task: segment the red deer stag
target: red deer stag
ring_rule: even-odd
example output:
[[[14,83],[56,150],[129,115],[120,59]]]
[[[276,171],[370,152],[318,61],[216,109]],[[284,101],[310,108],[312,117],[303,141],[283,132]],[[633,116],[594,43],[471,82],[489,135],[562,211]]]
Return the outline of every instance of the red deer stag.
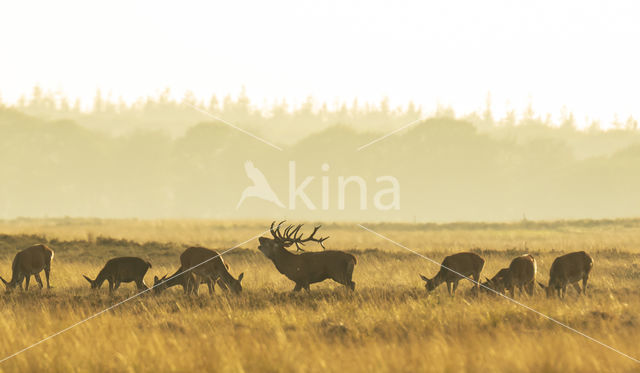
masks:
[[[43,244],[38,244],[29,247],[17,253],[12,263],[12,280],[8,282],[1,277],[0,278],[9,292],[19,286],[21,289],[23,280],[26,280],[25,286],[24,290],[28,290],[31,275],[33,275],[41,288],[43,288],[43,284],[41,279],[39,273],[44,270],[48,289],[51,288],[49,280],[50,274],[50,266],[54,256],[54,252],[50,248]]]
[[[535,282],[537,267],[535,259],[530,254],[526,254],[513,259],[508,268],[501,269],[492,279],[488,279],[483,285],[490,287],[499,292],[503,293],[509,290],[511,297],[515,297],[515,287],[519,289],[521,295],[525,290],[530,297],[534,294]]]
[[[230,289],[236,294],[242,292],[242,287],[241,282],[245,273],[241,273],[236,280],[230,273],[228,266],[217,251],[208,249],[201,247],[190,247],[183,252],[180,257],[181,266],[174,274],[167,278],[167,274],[161,278],[154,277],[154,292],[158,293],[167,288],[178,285],[181,285],[186,294],[197,294],[199,285],[205,282],[208,286],[210,294],[214,294],[214,287],[216,283],[224,290]]]
[[[146,273],[151,266],[149,262],[137,257],[119,257],[108,260],[107,262],[94,280],[85,275],[82,276],[91,284],[91,289],[99,289],[105,280],[109,282],[109,291],[110,293],[119,288],[121,283],[135,282],[138,290],[147,290],[148,288],[144,282],[144,277]]]
[[[356,264],[356,259],[353,255],[339,251],[306,252],[299,247],[310,241],[319,243],[324,248],[323,242],[330,237],[316,238],[314,236],[321,226],[316,226],[313,231],[308,237],[304,238],[302,233],[298,234],[303,225],[289,225],[283,233],[279,230],[284,221],[274,227],[275,221],[271,225],[270,231],[273,238],[260,237],[258,249],[269,259],[273,262],[277,270],[295,283],[294,292],[304,289],[310,292],[310,284],[321,282],[327,279],[331,279],[343,285],[348,289],[355,290],[355,284],[352,280],[353,269]],[[295,244],[299,252],[303,250],[302,254],[295,254],[285,248]]]
[[[583,251],[566,254],[556,258],[552,264],[550,271],[550,277],[548,287],[541,283],[538,284],[546,291],[547,297],[554,297],[554,290],[560,298],[565,298],[567,285],[572,284],[580,296],[581,293],[586,295],[586,288],[590,272],[593,266],[593,260],[591,256]],[[582,290],[578,283],[582,279]]]
[[[474,285],[477,293],[478,283],[480,278],[480,274],[484,266],[485,260],[477,254],[469,252],[464,252],[448,256],[443,260],[439,272],[431,279],[420,274],[420,278],[426,282],[425,287],[428,292],[432,291],[442,283],[446,281],[448,293],[453,296],[458,286],[459,280],[464,279],[460,276],[471,277],[475,281]]]

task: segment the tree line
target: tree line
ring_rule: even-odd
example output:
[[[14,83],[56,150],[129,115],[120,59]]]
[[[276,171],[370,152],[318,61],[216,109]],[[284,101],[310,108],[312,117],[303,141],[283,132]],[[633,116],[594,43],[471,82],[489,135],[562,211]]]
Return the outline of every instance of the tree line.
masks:
[[[640,200],[640,135],[633,117],[606,131],[596,127],[578,131],[571,113],[564,115],[560,124],[531,112],[495,120],[490,110],[458,117],[448,107],[396,134],[363,149],[356,149],[403,125],[422,118],[423,114],[417,106],[392,109],[384,105],[344,105],[335,110],[313,104],[313,100],[293,110],[281,102],[267,111],[255,109],[246,96],[203,103],[189,96],[180,102],[169,98],[169,93],[131,105],[116,106],[108,100],[98,100],[92,111],[75,110],[73,105],[63,105],[44,94],[15,105],[0,107],[0,217],[41,216],[264,218],[281,218],[340,220],[471,221],[529,219],[637,217]],[[235,209],[244,189],[253,183],[244,167],[248,160],[262,173],[286,208],[253,197]],[[282,152],[183,105],[189,100],[220,117],[281,146]],[[392,186],[384,177],[390,176],[398,181],[399,209],[376,209],[374,197]],[[303,190],[315,207],[311,209],[297,196],[295,209],[290,209],[291,188],[299,188],[306,178],[312,178]],[[391,194],[382,197],[382,205],[390,205]],[[351,176],[353,182],[340,185]]]

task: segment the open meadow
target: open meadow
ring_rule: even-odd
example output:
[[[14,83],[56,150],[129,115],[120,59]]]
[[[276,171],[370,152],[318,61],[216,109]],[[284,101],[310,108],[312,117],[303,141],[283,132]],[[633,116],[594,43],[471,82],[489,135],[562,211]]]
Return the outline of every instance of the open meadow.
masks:
[[[418,274],[433,277],[439,266],[364,230],[354,223],[323,223],[322,234],[331,236],[326,242],[327,249],[344,250],[358,257],[353,279],[357,285],[353,294],[330,280],[311,286],[311,292],[290,293],[294,286],[258,251],[256,238],[223,255],[234,277],[244,271],[243,292],[237,296],[218,290],[212,298],[202,285],[199,296],[185,296],[178,286],[158,295],[145,293],[1,363],[0,371],[113,372],[209,371],[236,372],[315,372],[426,371],[443,372],[480,371],[559,372],[638,372],[640,364],[501,297],[483,295],[476,299],[467,294],[471,284],[462,281],[455,298],[448,297],[444,284],[428,297]],[[110,297],[106,284],[98,291],[92,291],[82,274],[94,277],[108,259],[117,256],[138,256],[153,263],[144,280],[152,286],[154,275],[172,274],[179,266],[179,255],[188,245],[202,245],[221,252],[264,232],[271,222],[259,221],[45,219],[0,220],[0,276],[10,277],[11,262],[17,250],[36,243],[45,243],[55,251],[51,274],[52,290],[40,290],[33,280],[28,294],[18,291],[0,295],[0,354],[3,358],[136,294],[134,284],[124,284]],[[633,357],[640,359],[640,219],[621,220],[495,223],[409,224],[364,224],[369,228],[439,262],[450,253],[472,250],[487,259],[482,276],[491,276],[516,256],[530,252],[538,261],[538,280],[547,284],[550,264],[556,256],[585,249],[595,260],[586,297],[578,297],[571,287],[565,300],[547,299],[539,287],[533,297],[517,296],[517,300]],[[319,246],[307,244],[307,250],[322,250]]]

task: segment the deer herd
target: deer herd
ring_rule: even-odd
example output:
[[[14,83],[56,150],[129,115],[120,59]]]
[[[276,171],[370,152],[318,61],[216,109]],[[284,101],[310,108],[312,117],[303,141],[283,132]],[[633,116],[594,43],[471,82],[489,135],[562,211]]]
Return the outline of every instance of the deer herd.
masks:
[[[273,238],[260,237],[258,249],[273,263],[279,272],[295,283],[294,293],[303,289],[309,292],[311,284],[331,279],[351,291],[355,290],[355,282],[351,279],[357,261],[354,255],[340,251],[327,250],[316,252],[306,252],[300,247],[311,241],[317,243],[324,249],[324,241],[330,237],[315,237],[320,227],[316,226],[306,238],[301,231],[302,224],[296,226],[290,225],[281,231],[282,222],[276,225],[274,221],[269,229]],[[481,282],[481,274],[486,261],[476,253],[462,252],[445,257],[437,274],[432,279],[420,274],[428,293],[445,282],[450,296],[455,295],[459,281],[465,279],[472,281],[471,295],[477,296],[480,292],[516,296],[515,289],[519,289],[520,294],[533,295],[536,281],[537,265],[535,258],[530,253],[514,258],[508,267],[499,270],[491,279]],[[206,284],[210,294],[214,294],[216,284],[221,290],[241,293],[244,273],[235,278],[219,252],[202,247],[189,247],[180,256],[180,267],[170,276],[154,277],[153,292],[157,294],[171,287],[181,285],[185,294],[197,294],[200,284]],[[548,297],[557,296],[564,299],[568,285],[572,285],[579,294],[585,294],[593,260],[587,252],[581,251],[567,254],[556,258],[551,265],[548,284],[538,283]],[[36,244],[17,253],[12,263],[12,276],[10,282],[0,277],[9,292],[25,283],[24,290],[28,290],[30,278],[32,275],[42,289],[44,287],[39,273],[44,270],[48,288],[51,288],[49,281],[51,265],[54,255],[53,250],[42,244]],[[106,280],[109,285],[109,292],[113,292],[123,283],[134,282],[139,290],[145,291],[149,290],[143,279],[151,266],[149,262],[137,257],[117,257],[107,261],[94,279],[83,275],[93,289],[99,289]],[[293,245],[297,247],[296,253],[287,249]]]

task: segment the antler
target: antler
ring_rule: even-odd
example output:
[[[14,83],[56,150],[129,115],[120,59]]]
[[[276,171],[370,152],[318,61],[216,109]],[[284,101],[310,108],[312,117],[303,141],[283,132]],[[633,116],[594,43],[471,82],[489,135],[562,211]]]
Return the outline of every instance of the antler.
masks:
[[[303,251],[305,251],[300,248],[298,244],[300,244],[304,245],[305,242],[309,242],[310,241],[319,243],[323,249],[326,249],[323,242],[330,237],[328,235],[327,237],[315,238],[314,236],[321,227],[321,225],[317,225],[319,226],[315,226],[313,232],[306,238],[302,238],[303,234],[300,234],[300,236],[296,238],[295,242],[298,249]],[[302,225],[301,225],[296,229],[296,233],[298,229],[299,230]]]
[[[323,249],[326,249],[323,243],[330,236],[318,238],[314,236],[322,225],[315,226],[313,232],[307,237],[303,239],[303,233],[298,234],[303,225],[302,223],[296,226],[290,225],[285,228],[284,233],[280,232],[280,228],[285,221],[280,222],[274,229],[275,221],[271,225],[270,231],[275,240],[283,245],[283,247],[288,247],[294,244],[296,245],[298,251],[304,251],[300,246],[310,241],[319,243]]]

